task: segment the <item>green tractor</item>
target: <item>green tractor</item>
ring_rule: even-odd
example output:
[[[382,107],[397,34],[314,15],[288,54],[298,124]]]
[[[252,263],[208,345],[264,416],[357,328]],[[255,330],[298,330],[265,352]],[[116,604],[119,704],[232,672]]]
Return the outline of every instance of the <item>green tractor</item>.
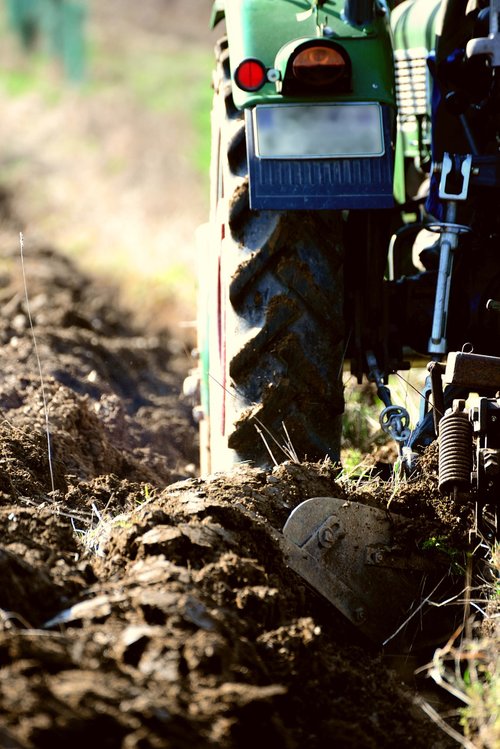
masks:
[[[403,355],[404,335],[391,317],[392,298],[406,293],[387,284],[388,261],[400,273],[414,270],[408,237],[391,245],[391,237],[403,225],[402,210],[414,213],[414,225],[418,227],[422,204],[407,205],[428,177],[430,162],[429,80],[425,62],[432,43],[438,1],[422,0],[404,3],[395,11],[394,38],[387,4],[362,0],[316,2],[251,0],[213,4],[212,25],[225,21],[227,34],[217,45],[212,130],[211,216],[201,235],[200,298],[201,405],[199,409],[202,471],[223,470],[242,460],[264,465],[296,454],[298,458],[338,460],[344,402],[342,377],[347,360],[359,383],[366,375],[376,382],[385,407],[381,419],[384,428],[403,445],[410,433],[407,410],[392,404],[386,381],[391,373],[408,366]]]
[[[490,540],[498,531],[496,508],[500,485],[500,345],[500,265],[498,257],[500,178],[500,67],[499,0],[471,9],[465,0],[407,0],[391,11],[383,0],[218,0],[213,7],[212,26],[224,20],[227,33],[217,45],[212,120],[211,210],[209,223],[200,230],[199,349],[201,472],[226,470],[239,461],[264,466],[289,458],[338,461],[344,403],[342,376],[348,360],[354,377],[373,381],[384,406],[380,424],[397,442],[410,470],[415,452],[438,435],[440,440],[439,488],[477,506],[477,529]],[[405,532],[405,520],[378,509],[330,497],[313,497],[302,502],[292,513],[280,537],[286,561],[373,641],[385,643],[407,629],[402,624],[417,600],[423,600],[436,572],[421,555],[404,554],[397,538]],[[392,403],[387,379],[419,357],[431,362],[419,425],[412,431],[406,409]],[[467,412],[464,401],[472,391],[481,396],[478,406]],[[419,234],[425,228],[432,238],[417,253]]]
[[[342,378],[347,347],[358,376],[363,372],[363,351],[369,339],[373,355],[387,371],[394,369],[379,323],[384,316],[381,295],[393,210],[393,181],[396,122],[393,55],[388,7],[382,2],[296,2],[292,0],[242,0],[214,3],[212,26],[225,19],[227,34],[218,44],[214,89],[210,223],[203,233],[200,288],[201,414],[201,470],[224,470],[240,460],[268,465],[278,443],[307,459],[338,458],[344,401]],[[345,316],[356,308],[356,327]]]
[[[471,189],[462,189],[463,169],[471,173],[471,159],[490,146],[473,141],[470,119],[480,138],[497,127],[490,124],[492,64],[480,43],[468,57],[464,45],[477,38],[489,41],[489,18],[499,12],[478,8],[470,13],[464,0],[407,0],[392,10],[381,0],[220,0],[213,5],[212,26],[224,20],[227,33],[217,45],[212,120],[211,210],[209,223],[200,233],[200,297],[199,310],[201,471],[223,470],[242,460],[265,466],[293,455],[300,459],[338,461],[344,402],[342,376],[347,362],[359,383],[366,377],[375,383],[384,406],[380,425],[403,447],[413,444],[407,410],[392,403],[387,383],[392,373],[409,368],[412,361],[442,361],[447,352],[471,342],[477,352],[496,355],[497,322],[483,316],[485,294],[495,298],[500,288],[496,254],[489,250],[478,270],[474,255],[463,252],[450,295],[453,254],[466,243],[474,221],[485,233],[491,225],[491,201],[495,199],[496,154],[488,154],[474,168]],[[424,227],[435,233],[417,259],[415,239]],[[436,437],[426,425],[421,445]],[[422,424],[428,402],[427,388],[423,395]],[[476,219],[487,205],[489,216]],[[432,104],[439,90],[442,101]]]

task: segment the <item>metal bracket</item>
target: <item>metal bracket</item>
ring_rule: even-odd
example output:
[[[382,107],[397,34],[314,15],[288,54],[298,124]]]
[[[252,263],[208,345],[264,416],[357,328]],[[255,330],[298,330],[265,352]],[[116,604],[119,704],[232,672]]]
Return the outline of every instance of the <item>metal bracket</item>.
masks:
[[[454,154],[452,158],[449,153],[445,152],[443,156],[439,189],[439,197],[443,200],[466,200],[468,194],[472,165],[472,155],[468,154],[464,156]],[[451,177],[462,180],[461,191],[452,190],[449,186],[449,181]]]
[[[495,68],[500,66],[500,39],[499,28],[500,6],[500,0],[490,0],[490,12],[489,33],[488,37],[471,39],[467,44],[466,49],[467,58],[477,55],[487,55],[490,59],[490,65]]]

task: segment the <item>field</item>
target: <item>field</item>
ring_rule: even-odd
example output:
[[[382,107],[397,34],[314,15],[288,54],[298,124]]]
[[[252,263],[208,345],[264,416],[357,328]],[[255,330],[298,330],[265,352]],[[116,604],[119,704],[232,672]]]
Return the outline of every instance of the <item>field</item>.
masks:
[[[285,464],[270,471],[242,466],[230,474],[197,477],[197,437],[190,404],[179,394],[191,361],[196,226],[205,219],[207,208],[207,140],[211,35],[206,30],[209,2],[93,0],[90,30],[93,50],[88,83],[80,90],[68,89],[44,58],[26,62],[6,40],[0,81],[1,119],[0,286],[0,403],[2,410],[0,453],[0,716],[0,746],[6,749],[79,749],[93,744],[97,749],[245,749],[259,745],[283,749],[346,749],[480,747],[495,746],[488,715],[464,737],[458,711],[465,702],[435,686],[426,667],[441,640],[432,637],[410,655],[372,644],[284,564],[278,536],[290,511],[306,497],[332,495],[418,516],[405,541],[409,549],[427,542],[431,554],[453,556],[452,572],[444,580],[457,604],[447,607],[459,628],[464,616],[461,595],[469,548],[466,530],[472,510],[438,497],[434,451],[429,451],[423,480],[408,487],[342,479],[332,464]],[[493,676],[492,632],[473,664]],[[162,71],[166,60],[171,75],[185,76],[190,93],[180,96]],[[446,716],[456,738],[436,725],[435,711]],[[179,57],[188,47],[189,63]]]
[[[18,213],[26,231],[27,243],[32,236],[65,249],[83,269],[111,279],[148,324],[159,317],[173,325],[192,319],[195,294],[195,229],[207,217],[210,89],[213,39],[208,28],[209,3],[201,1],[190,5],[193,23],[186,21],[184,3],[152,1],[137,4],[121,0],[90,3],[87,28],[88,42],[87,79],[81,88],[65,84],[55,63],[41,53],[26,59],[4,29],[1,57],[0,94],[4,113],[0,133],[4,146],[0,159],[3,186],[15,193]]]

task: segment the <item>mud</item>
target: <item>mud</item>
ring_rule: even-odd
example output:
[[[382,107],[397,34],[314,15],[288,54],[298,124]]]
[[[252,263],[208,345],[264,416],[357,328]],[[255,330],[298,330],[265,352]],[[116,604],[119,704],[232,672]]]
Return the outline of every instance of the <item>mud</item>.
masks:
[[[136,327],[130,314],[114,306],[113,290],[84,277],[68,259],[48,247],[25,247],[24,261],[29,298],[29,315],[16,236],[4,202],[0,332],[1,341],[0,566],[3,578],[0,593],[0,746],[19,749],[96,746],[124,749],[158,747],[309,747],[446,747],[448,741],[415,704],[411,656],[406,684],[380,649],[366,642],[346,620],[309,588],[284,564],[276,536],[292,509],[304,498],[331,494],[387,504],[387,488],[359,487],[358,495],[340,482],[332,464],[285,464],[271,471],[248,467],[202,479],[192,476],[197,444],[189,406],[179,398],[181,378],[188,365],[167,331],[151,336]],[[444,521],[429,510],[425,534]]]

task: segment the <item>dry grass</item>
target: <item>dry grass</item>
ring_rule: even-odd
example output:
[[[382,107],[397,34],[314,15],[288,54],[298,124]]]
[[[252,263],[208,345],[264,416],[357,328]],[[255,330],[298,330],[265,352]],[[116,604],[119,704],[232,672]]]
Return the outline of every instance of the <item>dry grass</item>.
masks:
[[[500,570],[500,548],[497,544],[489,549],[484,578],[481,586],[473,591],[468,583],[464,605],[464,625],[454,633],[445,646],[436,650],[432,661],[425,669],[431,678],[458,701],[459,706],[451,721],[438,714],[428,703],[420,699],[419,705],[444,731],[466,749],[498,749],[500,745],[500,592],[499,588]],[[459,722],[460,732],[454,725]]]

